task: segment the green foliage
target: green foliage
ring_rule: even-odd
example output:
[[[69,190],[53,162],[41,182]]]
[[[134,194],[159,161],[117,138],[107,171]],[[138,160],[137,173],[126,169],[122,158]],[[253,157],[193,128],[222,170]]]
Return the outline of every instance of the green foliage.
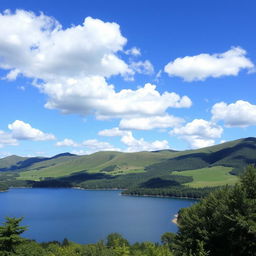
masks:
[[[126,190],[125,190],[121,193],[124,195],[141,196],[146,195],[150,196],[171,197],[175,197],[192,198],[196,199],[205,197],[206,196],[211,192],[215,190],[216,188],[209,187],[201,188],[192,188],[184,186],[173,186],[175,187],[165,188],[133,188]]]
[[[70,244],[70,243],[67,238],[64,238],[62,244],[62,246],[69,246]]]
[[[170,249],[170,251],[176,250],[175,249],[175,241],[176,235],[175,233],[167,232],[165,233],[161,236],[161,243],[165,246]]]
[[[248,198],[252,199],[256,199],[256,187],[255,189],[256,183],[256,174],[255,167],[253,165],[249,165],[246,170],[246,171],[241,177],[241,181],[242,185],[245,190],[248,197]]]
[[[113,233],[108,236],[105,243],[101,241],[95,244],[82,245],[71,242],[66,239],[64,239],[62,243],[55,241],[41,244],[34,241],[25,239],[20,236],[27,228],[19,225],[22,218],[6,218],[6,222],[0,228],[0,256],[146,256],[173,256],[173,255],[167,246],[155,244],[150,242],[142,243],[137,243],[131,246],[129,242],[118,233]]]
[[[1,172],[0,170],[0,191],[4,191],[8,189],[10,187],[31,187],[34,182],[30,181],[20,180],[17,179],[19,175],[15,172]]]
[[[16,246],[15,251],[16,252],[11,255],[26,256],[49,256],[49,255],[46,251],[41,245],[34,241],[32,241],[26,240],[28,241],[23,241],[20,245]]]
[[[5,191],[9,189],[8,185],[2,182],[0,182],[0,192]]]
[[[7,217],[5,222],[3,226],[0,226],[0,255],[8,255],[11,253],[15,252],[15,247],[20,244],[21,244],[26,240],[23,238],[19,236],[27,229],[25,226],[20,226],[20,222],[22,221],[22,218],[11,218]]]
[[[226,187],[218,190],[212,193],[206,198],[189,208],[181,210],[178,217],[179,231],[176,238],[176,243],[178,247],[177,255],[199,255],[199,250],[202,255],[216,256],[221,255],[244,255],[251,256],[255,255],[256,247],[256,200],[254,196],[256,187],[256,169],[250,165],[244,174],[241,178],[241,185],[237,185],[233,187]]]
[[[108,235],[107,238],[106,246],[110,248],[113,248],[125,246],[129,246],[129,244],[128,240],[124,239],[119,233],[112,233]]]

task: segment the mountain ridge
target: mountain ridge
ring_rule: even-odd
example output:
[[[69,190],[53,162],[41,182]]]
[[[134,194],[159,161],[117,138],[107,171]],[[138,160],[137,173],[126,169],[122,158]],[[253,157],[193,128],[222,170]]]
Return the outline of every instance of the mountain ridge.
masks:
[[[152,188],[171,186],[177,185],[186,186],[219,186],[227,184],[231,185],[235,183],[238,176],[248,164],[256,164],[256,138],[252,137],[248,137],[200,149],[180,151],[166,150],[130,153],[110,151],[97,152],[89,155],[78,156],[67,152],[46,158],[42,157],[23,158],[18,156],[11,156],[6,158],[0,159],[0,182],[2,177],[14,177],[9,182],[15,180],[15,184],[28,184],[28,186],[77,186],[85,188],[120,188],[124,189],[132,187],[139,187],[148,186]]]

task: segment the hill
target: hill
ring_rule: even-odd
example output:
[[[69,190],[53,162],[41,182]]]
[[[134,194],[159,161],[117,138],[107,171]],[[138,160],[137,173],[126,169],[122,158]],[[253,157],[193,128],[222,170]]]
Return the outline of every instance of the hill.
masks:
[[[64,153],[50,158],[41,157],[23,158],[25,157],[12,156],[0,159],[0,182],[4,181],[7,176],[11,185],[12,177],[15,183],[29,184],[31,186],[77,186],[85,188],[140,188],[147,189],[168,188],[176,186],[184,186],[194,188],[213,187],[228,184],[232,185],[237,181],[237,177],[248,164],[254,164],[256,161],[256,138],[250,137],[251,138],[240,139],[201,149],[181,151],[165,150],[146,152],[128,153],[109,151],[111,152],[99,152],[89,155],[79,156],[68,153]]]

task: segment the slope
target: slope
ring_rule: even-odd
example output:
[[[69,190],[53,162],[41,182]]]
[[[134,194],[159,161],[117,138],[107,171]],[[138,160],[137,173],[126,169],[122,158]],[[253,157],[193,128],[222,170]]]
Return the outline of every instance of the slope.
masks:
[[[142,187],[148,184],[152,187],[170,184],[175,185],[187,184],[191,186],[213,186],[226,184],[233,184],[235,179],[231,174],[236,175],[243,171],[246,165],[256,163],[256,138],[245,138],[205,148],[194,150],[178,151],[166,150],[151,152],[123,153],[121,152],[98,152],[90,155],[80,156],[71,155],[67,153],[50,158],[42,159],[29,158],[16,165],[17,179],[25,181],[40,181],[45,180],[44,186],[50,183],[48,181],[56,181],[57,186],[64,184],[71,186],[81,186],[87,188],[114,188]],[[32,163],[24,167],[24,163]]]
[[[83,156],[73,159],[68,162],[55,164],[46,168],[38,169],[33,166],[27,171],[20,173],[20,179],[40,180],[41,178],[52,177],[60,177],[70,175],[74,173],[80,172],[99,173],[107,173],[108,175],[112,175],[125,174],[137,172],[144,172],[145,166],[164,160],[171,157],[172,151],[162,151],[158,152],[141,152],[133,153],[111,152],[99,152],[89,155]]]

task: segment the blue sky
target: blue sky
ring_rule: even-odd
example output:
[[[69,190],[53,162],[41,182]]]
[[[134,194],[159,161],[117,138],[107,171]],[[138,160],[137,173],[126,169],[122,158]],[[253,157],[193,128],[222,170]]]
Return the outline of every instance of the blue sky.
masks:
[[[54,1],[42,0],[36,1],[2,0],[0,7],[0,118],[0,157],[13,154],[28,156],[42,155],[49,156],[68,151],[79,154],[87,154],[103,150],[117,150],[129,152],[148,150],[158,150],[168,148],[181,150],[209,146],[219,143],[244,137],[255,136],[256,127],[256,102],[255,98],[256,74],[256,40],[255,31],[256,17],[254,13],[256,4],[254,0],[212,1],[198,0],[160,1],[101,1]]]

